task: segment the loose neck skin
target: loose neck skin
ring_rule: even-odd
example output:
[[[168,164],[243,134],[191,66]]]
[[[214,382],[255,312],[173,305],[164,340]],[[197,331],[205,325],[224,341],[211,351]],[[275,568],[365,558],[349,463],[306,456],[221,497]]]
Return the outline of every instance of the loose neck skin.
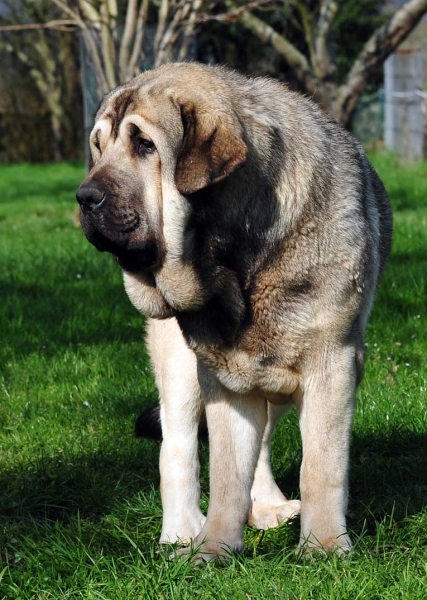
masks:
[[[253,100],[246,99],[247,107],[243,138],[249,149],[247,163],[224,180],[187,197],[177,190],[172,169],[162,174],[161,233],[165,250],[163,266],[151,275],[124,273],[125,288],[135,307],[147,316],[155,318],[168,318],[179,313],[195,313],[227,287],[234,288],[229,292],[233,297],[242,296],[266,261],[270,260],[286,235],[298,220],[304,208],[308,190],[304,190],[308,168],[297,149],[282,131],[287,128],[275,126],[275,119],[284,119],[282,114],[268,120],[259,116],[255,110]],[[246,301],[242,297],[238,300],[243,306]]]
[[[159,270],[151,274],[124,272],[124,284],[129,297],[136,308],[146,316],[154,318],[168,318],[181,311],[194,311],[201,307],[205,299],[205,294],[201,281],[192,264],[192,256],[194,251],[191,233],[186,233],[186,227],[188,222],[190,207],[186,198],[166,181],[162,187],[163,203],[163,233],[165,253],[164,261]]]

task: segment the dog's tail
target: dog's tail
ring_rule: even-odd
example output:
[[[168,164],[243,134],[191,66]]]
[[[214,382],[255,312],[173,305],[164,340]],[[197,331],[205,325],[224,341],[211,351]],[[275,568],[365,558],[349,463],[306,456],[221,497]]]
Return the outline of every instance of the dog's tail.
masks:
[[[160,441],[163,439],[162,432],[160,414],[160,406],[156,405],[145,409],[137,418],[135,424],[135,436],[138,438],[142,438]],[[205,413],[203,412],[199,425],[198,433],[199,439],[206,440],[208,436],[207,424],[206,423]]]
[[[135,424],[135,436],[138,438],[144,438],[158,441],[162,440],[162,432],[160,416],[160,406],[158,405],[145,409],[137,418]]]

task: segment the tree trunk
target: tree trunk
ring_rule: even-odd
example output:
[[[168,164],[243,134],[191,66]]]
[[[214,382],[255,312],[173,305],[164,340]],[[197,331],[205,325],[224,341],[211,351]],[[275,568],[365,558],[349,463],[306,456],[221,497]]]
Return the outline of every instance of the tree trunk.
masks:
[[[363,47],[343,83],[339,85],[336,79],[336,63],[329,48],[333,22],[339,9],[339,2],[335,0],[320,0],[320,13],[315,23],[314,14],[309,12],[304,0],[297,0],[296,5],[300,14],[301,22],[309,51],[308,58],[293,45],[285,36],[278,33],[266,22],[249,12],[244,12],[238,17],[241,23],[264,43],[269,43],[287,63],[293,72],[303,91],[313,97],[325,110],[344,125],[349,126],[356,107],[372,74],[404,40],[416,26],[427,11],[427,0],[410,0],[396,10],[389,22],[377,29]],[[229,8],[235,7],[234,0],[225,0]]]

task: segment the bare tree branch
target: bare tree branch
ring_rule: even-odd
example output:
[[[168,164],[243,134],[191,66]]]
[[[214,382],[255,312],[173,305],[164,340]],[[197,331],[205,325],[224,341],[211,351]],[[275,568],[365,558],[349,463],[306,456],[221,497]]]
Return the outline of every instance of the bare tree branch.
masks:
[[[284,36],[279,34],[268,24],[249,12],[245,11],[239,15],[239,22],[258,37],[262,42],[270,44],[286,61],[293,70],[296,76],[308,93],[315,93],[318,82],[314,72],[306,57],[290,42]]]
[[[138,0],[128,0],[128,4],[126,14],[124,28],[120,45],[119,56],[119,66],[120,74],[126,73],[129,60],[130,50],[131,44],[134,37],[137,20]]]
[[[194,34],[198,20],[197,21],[197,17],[201,10],[203,5],[203,0],[192,0],[191,11],[188,21],[182,23],[183,31],[183,42],[181,46],[178,58],[180,60],[184,60],[188,54],[189,50],[190,42]]]
[[[166,26],[166,24],[170,9],[170,0],[161,0],[158,16],[158,20],[156,33],[154,41],[154,47],[156,50],[159,48],[162,37],[163,37]]]
[[[149,0],[142,0],[139,10],[137,19],[136,28],[136,35],[135,33],[133,48],[131,56],[129,60],[128,67],[127,78],[135,75],[136,70],[139,57],[141,56],[144,33],[147,17],[149,5]]]
[[[198,24],[212,21],[227,22],[236,22],[243,13],[257,10],[270,11],[276,9],[277,7],[273,0],[258,0],[249,2],[243,6],[231,8],[232,4],[230,1],[225,3],[230,6],[230,10],[224,13],[214,14],[209,14],[207,13],[200,15],[197,19]],[[186,26],[186,23],[182,24]]]
[[[332,62],[330,53],[329,42],[331,28],[340,6],[340,0],[321,0],[320,13],[316,28],[316,33],[314,41],[314,53],[316,64],[316,70],[319,77],[324,77],[331,73],[335,66]]]
[[[169,20],[169,24],[164,28],[162,36],[159,37],[155,62],[155,67],[167,62],[173,57],[173,49],[182,31],[181,25],[187,19],[192,6],[188,0],[178,0],[175,5],[176,7],[171,19]]]
[[[64,19],[62,20],[53,20],[46,23],[36,23],[13,25],[8,25],[0,26],[0,32],[15,32],[32,30],[49,29],[57,30],[62,31],[73,31],[77,26],[76,20],[70,20]]]
[[[409,0],[395,12],[389,23],[378,28],[364,46],[349,72],[343,85],[339,85],[336,79],[336,62],[331,53],[330,44],[333,24],[341,4],[341,0],[320,0],[320,12],[315,24],[312,11],[308,9],[305,0],[295,0],[309,51],[309,59],[300,51],[287,38],[257,16],[246,10],[238,14],[238,21],[262,41],[272,46],[281,57],[285,60],[306,93],[312,94],[322,106],[344,124],[348,124],[369,78],[374,70],[379,67],[409,34],[427,11],[427,0]],[[235,0],[224,0],[230,9],[229,15],[243,7],[236,7]],[[247,9],[251,3],[247,3],[244,8]]]
[[[111,37],[115,44],[117,43],[119,35],[118,28],[117,29],[118,9],[117,0],[105,0],[106,11],[107,15],[107,20],[110,33]],[[115,55],[115,48],[114,53]]]
[[[98,51],[97,45],[93,35],[83,18],[80,15],[79,11],[73,10],[62,0],[50,0],[65,13],[72,17],[80,28],[86,45],[91,56],[98,81],[102,94],[106,94],[111,89],[108,84],[105,76],[100,55]]]
[[[353,112],[361,95],[364,90],[369,77],[373,70],[387,58],[411,32],[427,11],[427,0],[411,0],[397,10],[390,21],[378,28],[364,46],[348,74],[345,83],[341,87],[339,93],[339,101],[341,105],[341,119],[345,122]]]
[[[94,27],[100,29],[101,24],[100,22],[99,13],[95,7],[94,7],[93,3],[88,0],[78,0],[78,4],[82,13],[83,17]]]
[[[321,0],[320,11],[319,18],[317,24],[317,37],[322,38],[326,38],[330,31],[334,20],[336,16],[340,6],[340,0]]]
[[[115,15],[109,13],[109,6],[110,0],[101,0],[99,16],[101,34],[102,54],[106,78],[110,89],[115,88],[119,83],[116,77],[115,70],[115,54],[114,33]],[[82,2],[86,0],[79,0]]]
[[[81,18],[79,12],[70,8],[66,3],[61,0],[52,0],[50,1],[54,4],[59,8],[65,13],[67,14],[80,26],[84,23]]]
[[[296,6],[300,15],[303,27],[305,38],[309,51],[310,61],[316,71],[317,60],[316,59],[315,45],[314,34],[313,17],[311,13],[309,8],[304,0],[296,0]]]

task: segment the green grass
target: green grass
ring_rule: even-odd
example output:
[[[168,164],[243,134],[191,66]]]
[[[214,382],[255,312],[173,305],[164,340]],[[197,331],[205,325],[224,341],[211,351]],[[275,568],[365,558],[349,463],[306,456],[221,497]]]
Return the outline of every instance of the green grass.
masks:
[[[73,165],[0,167],[0,599],[180,599],[207,598],[266,599],[410,599],[427,597],[427,368],[426,304],[427,258],[427,164],[403,170],[393,158],[380,154],[371,156],[388,189],[394,206],[395,228],[393,255],[382,282],[367,335],[366,378],[360,390],[353,432],[349,522],[356,548],[345,560],[333,556],[304,561],[295,556],[299,525],[298,521],[264,533],[247,530],[245,551],[224,568],[211,564],[199,569],[187,563],[170,562],[157,545],[161,522],[158,465],[159,444],[133,440],[133,421],[155,391],[143,342],[144,322],[128,301],[122,286],[120,271],[111,257],[94,251],[74,224],[75,192],[84,170]],[[301,449],[296,415],[291,413],[280,426],[273,443],[273,464],[276,477],[286,492],[297,497]],[[206,449],[202,449],[203,506],[207,504],[208,483]]]

